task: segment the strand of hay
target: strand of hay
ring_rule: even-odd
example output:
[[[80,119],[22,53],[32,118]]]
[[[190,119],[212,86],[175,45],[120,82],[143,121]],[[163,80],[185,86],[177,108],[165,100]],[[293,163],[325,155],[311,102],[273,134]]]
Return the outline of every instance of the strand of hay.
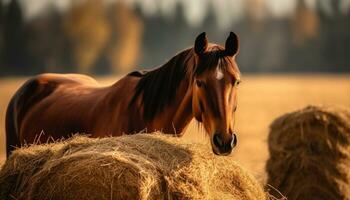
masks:
[[[20,199],[106,199],[235,199],[239,200],[254,199],[266,199],[266,194],[255,178],[229,157],[221,157],[213,155],[209,146],[198,144],[185,143],[180,139],[159,134],[137,134],[137,135],[96,139],[78,136],[66,141],[54,144],[36,145],[14,151],[5,164],[0,172],[0,199],[7,199],[11,198]]]
[[[271,125],[268,141],[270,157],[266,165],[266,169],[268,174],[268,183],[280,190],[289,200],[300,199],[306,199],[310,200],[315,199],[350,199],[350,114],[349,110],[342,108],[321,107],[309,106],[302,110],[284,115],[275,120]]]

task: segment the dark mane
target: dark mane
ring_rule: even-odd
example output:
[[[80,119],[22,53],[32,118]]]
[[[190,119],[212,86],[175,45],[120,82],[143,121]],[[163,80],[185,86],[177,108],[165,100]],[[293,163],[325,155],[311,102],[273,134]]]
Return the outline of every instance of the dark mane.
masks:
[[[181,82],[186,76],[190,76],[192,70],[194,70],[189,68],[194,66],[194,53],[191,48],[181,52],[172,58],[164,65],[154,70],[144,73],[141,78],[136,87],[135,95],[129,105],[133,104],[139,96],[143,96],[141,101],[144,108],[144,117],[147,121],[153,119],[155,115],[161,111],[165,106],[171,102],[174,98],[178,88]],[[129,75],[139,75],[136,73],[132,73]]]
[[[240,72],[236,65],[233,65],[233,60],[229,58],[231,57],[225,55],[225,50],[223,47],[216,45],[209,47],[208,51],[202,55],[199,62],[196,67],[194,73],[196,76],[201,74],[205,71],[209,70],[213,70],[217,68],[218,67],[222,69],[223,71],[231,74],[236,76],[240,74]],[[240,77],[235,77],[238,78]]]
[[[128,74],[127,75],[127,76],[142,77],[148,72],[146,71],[135,71],[131,72]]]

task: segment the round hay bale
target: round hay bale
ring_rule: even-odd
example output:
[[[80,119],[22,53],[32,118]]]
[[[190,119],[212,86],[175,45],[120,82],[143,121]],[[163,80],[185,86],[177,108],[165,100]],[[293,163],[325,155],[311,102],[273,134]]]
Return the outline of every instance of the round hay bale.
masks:
[[[0,172],[0,199],[7,199],[11,197],[17,199],[126,199],[241,199],[266,199],[266,194],[256,179],[245,170],[230,157],[221,157],[213,155],[209,146],[198,144],[184,143],[182,139],[156,134],[138,134],[136,135],[95,139],[79,136],[74,137],[66,141],[54,144],[36,145],[14,151],[5,164]]]
[[[299,199],[306,199],[310,200],[315,199],[350,199],[350,114],[349,110],[342,108],[320,107],[310,106],[301,110],[281,116],[271,124],[268,142],[270,157],[266,165],[268,177],[268,183],[275,187],[290,200]]]

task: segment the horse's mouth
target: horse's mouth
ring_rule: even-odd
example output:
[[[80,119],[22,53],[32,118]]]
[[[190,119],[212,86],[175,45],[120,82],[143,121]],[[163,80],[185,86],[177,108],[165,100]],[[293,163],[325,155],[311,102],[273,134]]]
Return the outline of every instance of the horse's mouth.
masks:
[[[233,148],[231,151],[223,153],[218,152],[218,151],[213,148],[214,149],[212,149],[214,154],[218,156],[227,156],[231,154],[233,150]]]

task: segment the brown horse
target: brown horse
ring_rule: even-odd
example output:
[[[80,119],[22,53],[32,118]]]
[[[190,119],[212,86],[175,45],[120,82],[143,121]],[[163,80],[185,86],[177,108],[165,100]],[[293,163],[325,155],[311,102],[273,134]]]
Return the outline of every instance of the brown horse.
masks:
[[[16,147],[25,143],[46,142],[51,138],[55,139],[66,138],[75,133],[86,133],[94,137],[117,136],[136,133],[141,131],[150,132],[159,130],[165,133],[182,135],[185,129],[194,117],[202,123],[211,140],[212,148],[215,154],[228,155],[236,145],[236,136],[233,132],[234,116],[237,106],[237,86],[240,81],[240,73],[234,58],[239,48],[237,35],[231,32],[227,40],[224,48],[215,44],[209,44],[205,33],[200,34],[196,39],[194,47],[184,50],[172,58],[164,65],[154,70],[145,73],[133,72],[124,77],[111,86],[105,87],[99,86],[95,80],[85,75],[69,74],[42,74],[28,80],[14,95],[8,106],[6,118],[6,130],[7,156]]]

